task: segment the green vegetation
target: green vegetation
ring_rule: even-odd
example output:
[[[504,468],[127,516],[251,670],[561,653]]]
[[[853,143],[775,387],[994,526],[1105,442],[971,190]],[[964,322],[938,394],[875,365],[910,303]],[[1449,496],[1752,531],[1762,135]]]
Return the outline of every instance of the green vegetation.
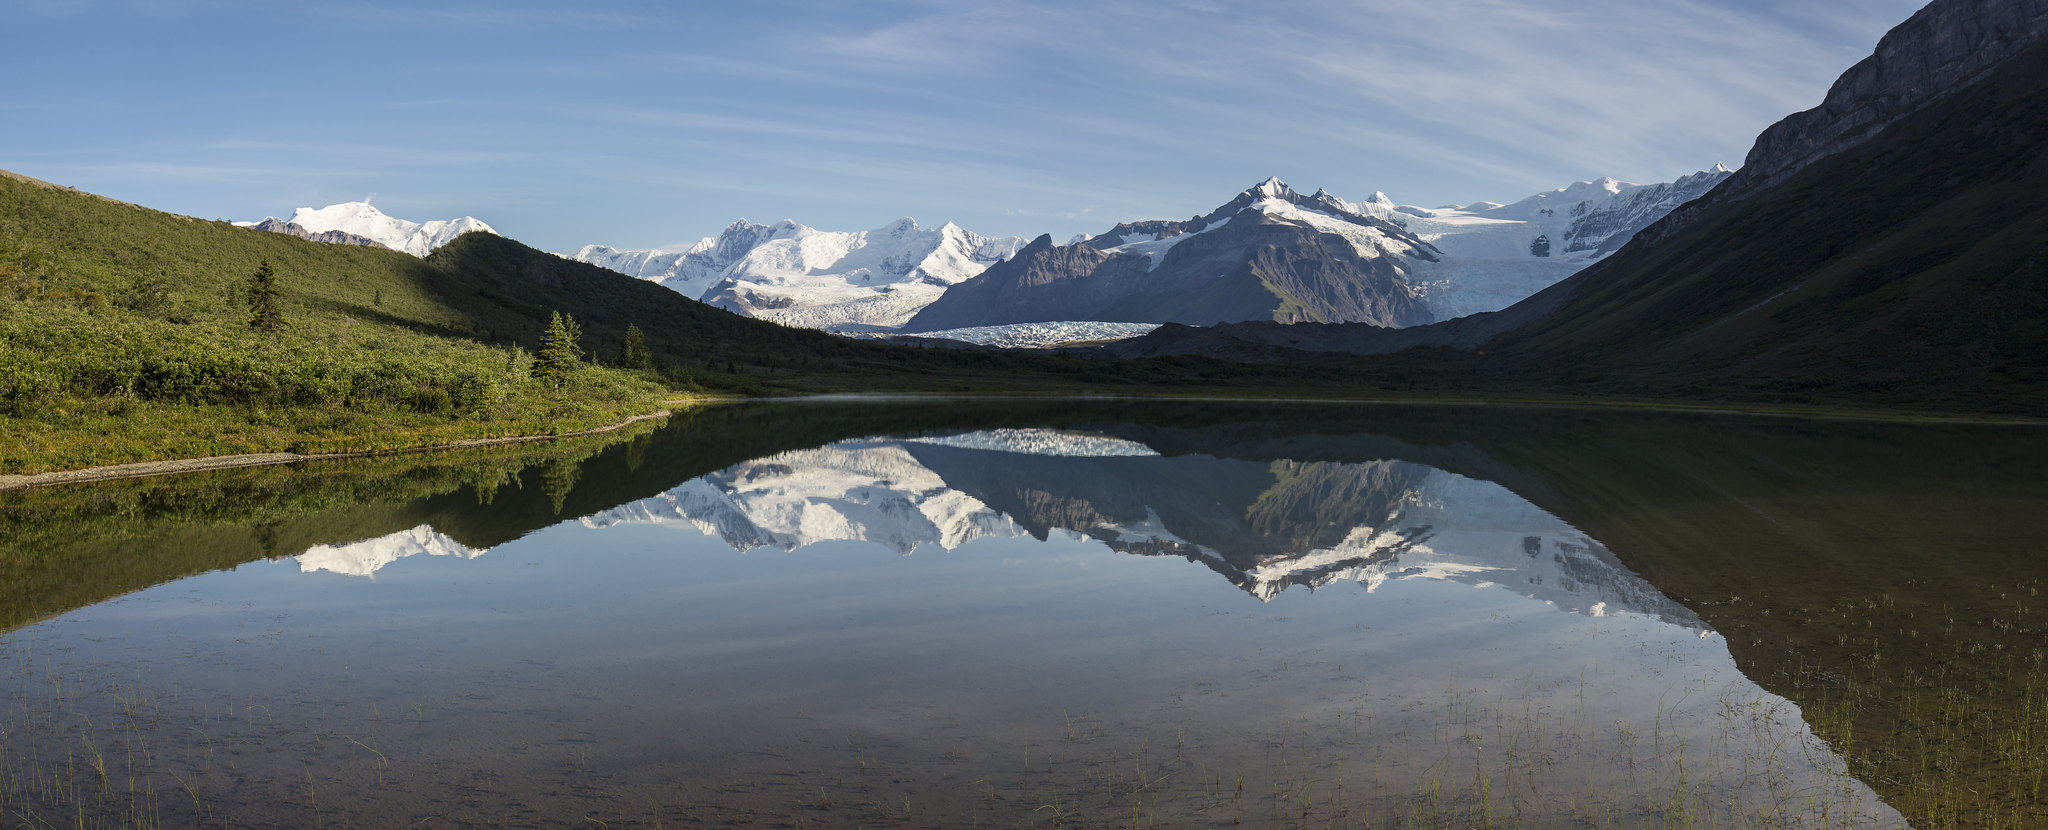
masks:
[[[644,334],[637,326],[628,323],[623,339],[618,366],[624,369],[645,369],[651,365],[651,354],[646,346]]]
[[[248,295],[248,301],[251,313],[250,328],[267,333],[276,333],[283,328],[283,317],[278,305],[279,292],[276,288],[275,274],[268,260],[262,262],[250,280]]]
[[[551,315],[551,322],[540,338],[540,346],[531,370],[533,376],[547,382],[551,389],[558,389],[571,377],[582,362],[581,332],[573,317],[565,319],[559,312]]]
[[[23,473],[145,460],[269,451],[318,452],[378,451],[480,438],[579,431],[655,411],[691,388],[646,371],[594,368],[546,385],[530,377],[532,333],[507,314],[479,324],[436,293],[436,268],[398,252],[317,243],[151,211],[18,178],[0,176],[0,471]]]

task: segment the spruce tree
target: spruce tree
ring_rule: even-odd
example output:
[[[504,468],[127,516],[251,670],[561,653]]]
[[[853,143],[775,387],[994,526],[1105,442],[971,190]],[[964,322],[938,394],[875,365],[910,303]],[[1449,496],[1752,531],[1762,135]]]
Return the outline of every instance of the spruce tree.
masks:
[[[571,317],[566,318],[558,312],[553,312],[549,326],[542,334],[532,368],[533,375],[548,382],[552,388],[559,388],[562,384],[579,365],[582,357],[580,342],[580,329]]]
[[[279,292],[276,287],[273,267],[264,259],[250,279],[248,289],[248,304],[251,312],[250,327],[265,332],[275,333],[283,328],[283,318],[278,306]]]
[[[650,362],[650,353],[645,343],[644,335],[637,326],[629,323],[625,332],[618,364],[620,368],[634,370],[647,368]]]

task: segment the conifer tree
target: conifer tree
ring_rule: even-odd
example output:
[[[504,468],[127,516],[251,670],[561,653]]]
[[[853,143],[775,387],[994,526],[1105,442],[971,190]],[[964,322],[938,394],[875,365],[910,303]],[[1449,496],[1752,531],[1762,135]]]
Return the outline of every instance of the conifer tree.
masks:
[[[248,304],[251,312],[250,327],[265,332],[275,333],[283,328],[283,318],[278,306],[279,292],[276,287],[275,273],[268,260],[263,260],[250,279],[248,289]]]
[[[532,375],[548,382],[552,388],[559,388],[579,365],[582,358],[580,342],[580,328],[571,316],[566,318],[558,312],[553,312],[549,326],[541,336],[537,353],[532,366]]]
[[[629,323],[624,336],[618,366],[622,368],[632,370],[648,368],[651,356],[646,345],[643,332],[634,325]]]

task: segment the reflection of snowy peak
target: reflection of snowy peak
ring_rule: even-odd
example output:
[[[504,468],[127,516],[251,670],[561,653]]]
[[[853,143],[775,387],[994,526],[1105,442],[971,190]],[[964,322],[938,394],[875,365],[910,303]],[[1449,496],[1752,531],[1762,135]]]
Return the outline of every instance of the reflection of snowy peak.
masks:
[[[691,481],[670,491],[584,518],[583,524],[594,527],[644,523],[686,525],[722,539],[739,551],[768,547],[790,550],[826,540],[866,540],[907,555],[922,543],[949,549],[984,536],[1020,536],[1024,532],[1013,522],[946,484],[897,445],[862,442],[844,442],[817,449],[787,453],[748,462]]]
[[[1402,496],[1394,513],[1378,525],[1358,525],[1339,545],[1287,557],[1272,557],[1246,572],[1248,591],[1268,599],[1289,585],[1323,586],[1342,580],[1359,581],[1371,591],[1393,579],[1426,578],[1504,587],[1574,612],[1596,615],[1617,610],[1652,615],[1677,624],[1698,625],[1697,617],[1621,565],[1604,547],[1502,486],[1396,460],[1376,463],[1415,468],[1424,473],[1420,482]]]
[[[590,527],[651,523],[684,526],[718,537],[736,549],[796,548],[825,540],[866,540],[906,554],[924,544],[947,550],[979,538],[1073,532],[1132,554],[1180,556],[1205,565],[1256,597],[1270,600],[1292,585],[1313,589],[1348,580],[1375,589],[1393,580],[1424,578],[1503,587],[1581,615],[1628,611],[1696,627],[1698,619],[1629,571],[1599,544],[1503,487],[1409,462],[1250,462],[1199,455],[1164,456],[1137,442],[1086,433],[1006,428],[948,436],[850,441],[751,461],[583,520]]]
[[[934,341],[953,341],[1003,349],[1047,349],[1099,344],[1139,337],[1159,327],[1157,323],[1128,323],[1097,321],[1043,321],[989,326],[979,326],[914,333],[902,333],[884,330],[841,332],[844,336],[882,341],[926,345]]]
[[[679,252],[625,251],[597,245],[586,246],[573,258],[645,279],[651,279],[693,298],[748,315],[816,329],[846,326],[888,327],[898,325],[951,286],[1014,254],[1025,243],[1021,238],[986,238],[949,223],[928,230],[905,217],[879,229],[861,232],[822,232],[787,220],[768,226],[738,220],[718,235]]]
[[[469,548],[425,524],[410,529],[376,538],[339,545],[323,545],[314,547],[294,557],[303,572],[328,571],[345,575],[369,577],[384,566],[403,558],[417,555],[452,556],[464,559],[474,559],[487,551]]]
[[[1158,456],[1158,452],[1140,443],[1112,437],[1043,429],[994,429],[948,436],[909,438],[907,442],[985,451],[1074,458],[1091,457],[1127,457]]]
[[[495,232],[490,226],[472,217],[416,223],[385,215],[367,202],[348,202],[317,209],[300,207],[286,224],[295,225],[314,235],[336,232],[349,236],[367,239],[385,247],[422,257],[468,231]]]

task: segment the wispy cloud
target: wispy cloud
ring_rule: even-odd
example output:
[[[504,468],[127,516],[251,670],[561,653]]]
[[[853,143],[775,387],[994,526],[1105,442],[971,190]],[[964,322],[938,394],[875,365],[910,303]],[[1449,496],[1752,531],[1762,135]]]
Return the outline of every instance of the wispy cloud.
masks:
[[[573,250],[584,228],[639,227],[655,241],[714,232],[740,212],[834,228],[878,223],[905,213],[989,232],[1034,235],[1046,227],[1193,214],[1269,174],[1355,198],[1382,189],[1398,200],[1428,204],[1511,199],[1599,174],[1650,182],[1742,157],[1757,131],[1787,113],[1817,104],[1828,84],[1921,0],[1293,0],[1284,4],[1243,0],[895,0],[865,4],[788,0],[735,4],[468,2],[426,4],[371,0],[282,7],[258,16],[227,0],[29,0],[0,7],[0,25],[46,34],[0,56],[0,70],[61,62],[79,69],[17,91],[0,109],[30,116],[0,137],[0,155],[217,191],[212,202],[264,205],[377,190],[482,216],[488,206],[521,206],[541,245]]]

